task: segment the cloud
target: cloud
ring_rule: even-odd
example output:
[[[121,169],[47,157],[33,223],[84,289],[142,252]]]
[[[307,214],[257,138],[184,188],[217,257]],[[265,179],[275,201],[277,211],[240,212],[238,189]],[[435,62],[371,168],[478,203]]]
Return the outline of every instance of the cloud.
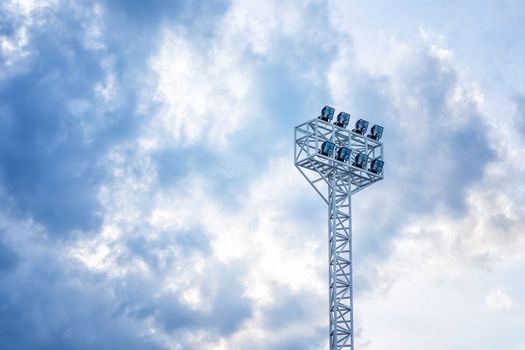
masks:
[[[1,37],[5,45],[0,91],[0,198],[5,205],[0,209],[0,305],[0,348],[261,349],[327,349],[326,208],[292,165],[291,127],[315,116],[324,103],[385,126],[386,179],[353,199],[356,309],[356,340],[360,348],[381,349],[397,344],[400,349],[433,349],[446,333],[451,348],[496,348],[506,338],[510,348],[519,348],[524,342],[515,335],[523,320],[517,306],[498,314],[487,309],[487,297],[492,305],[520,305],[522,285],[514,276],[521,274],[524,224],[520,124],[522,112],[520,97],[504,107],[511,117],[500,124],[493,114],[494,92],[466,77],[462,58],[438,31],[414,25],[410,41],[384,30],[375,42],[364,40],[358,5],[332,2],[180,2],[156,1],[146,6],[134,2],[112,1],[97,3],[54,2],[47,5],[10,3]],[[506,291],[492,288],[505,284]]]
[[[17,223],[2,217],[3,240],[2,259],[5,263],[7,255],[11,257],[9,265],[10,271],[4,270],[0,282],[0,295],[3,301],[0,307],[3,315],[0,319],[1,328],[0,347],[12,349],[24,349],[39,348],[43,349],[70,348],[89,349],[95,347],[105,349],[116,347],[124,347],[132,349],[154,349],[158,348],[136,322],[122,317],[115,313],[115,296],[108,292],[106,281],[94,275],[87,274],[85,269],[56,250],[54,243],[42,237],[42,229],[30,223]],[[13,247],[6,248],[7,243]],[[8,248],[10,253],[5,254]]]
[[[371,124],[377,123],[385,127],[384,140],[388,175],[385,180],[355,199],[354,216],[363,219],[354,221],[355,232],[367,232],[366,238],[355,240],[358,259],[360,254],[376,253],[384,256],[392,239],[401,231],[399,227],[412,217],[447,210],[458,214],[467,211],[467,190],[482,179],[487,166],[497,157],[488,139],[485,116],[481,112],[483,101],[479,89],[474,85],[462,80],[450,53],[442,54],[448,50],[439,46],[429,39],[422,39],[413,46],[388,42],[384,50],[390,51],[395,44],[391,59],[373,73],[361,66],[355,57],[353,43],[350,38],[343,36],[338,54],[334,60],[328,73],[328,79],[335,104],[351,114],[354,121],[360,118],[368,119]],[[374,225],[369,225],[370,214],[380,202],[381,214],[374,218]],[[388,202],[382,200],[384,194],[388,194]]]
[[[29,49],[34,57],[23,72],[17,74],[4,83],[0,92],[3,101],[0,108],[2,129],[1,176],[6,198],[11,198],[13,209],[22,217],[29,216],[45,225],[51,235],[62,235],[73,230],[95,230],[100,222],[96,194],[98,186],[108,174],[100,159],[111,144],[126,136],[134,128],[134,120],[128,113],[133,110],[133,96],[124,92],[114,95],[120,82],[108,53],[90,37],[86,42],[71,40],[71,36],[84,39],[84,29],[63,31],[62,26],[70,26],[75,18],[65,17],[59,21],[59,14],[71,10],[81,23],[85,20],[84,14],[75,13],[76,8],[65,7],[50,14],[58,20],[33,28]],[[89,19],[91,21],[102,13],[95,11]]]
[[[508,295],[501,289],[496,288],[490,290],[485,299],[487,307],[491,310],[497,311],[500,310],[510,310],[512,306],[512,298]]]
[[[157,56],[152,59],[152,69],[158,77],[154,95],[149,98],[161,105],[156,117],[152,122],[153,126],[149,143],[159,142],[158,136],[164,134],[163,145],[170,139],[182,146],[188,146],[197,142],[204,142],[211,147],[223,146],[229,136],[241,127],[241,122],[248,116],[244,101],[249,97],[251,82],[249,70],[244,67],[234,51],[222,48],[225,43],[219,42],[211,49],[204,47],[195,47],[179,33],[167,29],[163,36],[163,42]]]

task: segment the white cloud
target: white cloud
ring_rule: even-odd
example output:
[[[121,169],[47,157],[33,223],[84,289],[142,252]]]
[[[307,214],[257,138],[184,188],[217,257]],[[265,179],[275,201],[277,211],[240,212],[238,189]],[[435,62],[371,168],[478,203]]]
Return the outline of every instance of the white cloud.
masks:
[[[288,334],[296,332],[312,336],[314,330],[326,324],[324,301],[326,296],[324,259],[318,259],[326,254],[325,234],[317,235],[307,223],[296,222],[294,217],[287,215],[291,202],[299,206],[301,194],[306,186],[287,157],[273,160],[266,171],[250,183],[239,209],[225,207],[222,201],[212,196],[204,177],[193,174],[173,189],[158,191],[155,186],[155,169],[151,167],[148,154],[138,153],[133,160],[124,156],[130,149],[120,149],[112,153],[115,182],[101,190],[101,198],[105,206],[104,225],[100,234],[77,242],[68,254],[81,262],[94,273],[101,274],[114,281],[140,273],[155,279],[158,284],[158,296],[173,293],[172,297],[192,308],[206,312],[214,307],[208,295],[210,283],[219,287],[224,276],[220,275],[209,276],[215,265],[241,266],[242,294],[249,299],[254,313],[237,332],[218,341],[213,334],[192,335],[179,333],[175,336],[165,332],[153,321],[152,326],[159,339],[167,339],[175,347],[206,349],[243,348],[266,344],[270,341],[286,341]],[[284,293],[296,293],[322,302],[317,305],[308,305],[310,322],[295,320],[277,330],[269,329],[263,309],[279,302]],[[155,272],[151,263],[129,248],[129,241],[135,239],[150,247],[149,251],[164,272],[161,276]],[[183,244],[176,243],[177,239],[194,232],[206,235],[207,243],[193,252],[186,252]],[[325,224],[319,221],[317,232],[324,232]]]
[[[29,53],[27,49],[28,41],[27,27],[22,26],[16,30],[15,34],[11,37],[1,36],[0,39],[0,45],[2,53],[5,58],[4,65],[8,68],[18,61],[21,60],[29,55]]]
[[[8,35],[0,35],[0,79],[4,79],[9,76],[9,72],[21,70],[25,61],[30,57],[31,51],[30,43],[31,41],[31,31],[35,28],[44,26],[48,21],[44,15],[47,11],[52,10],[58,6],[58,1],[43,1],[21,0],[8,0],[0,5],[0,8],[9,19],[13,27],[12,34]]]
[[[495,288],[490,290],[486,297],[485,301],[487,306],[489,310],[497,311],[504,310],[502,311],[510,310],[512,306],[512,298],[503,290],[499,288]]]
[[[308,7],[316,2],[307,1],[302,7],[291,1],[272,1],[256,2],[234,1],[225,15],[213,25],[213,37],[197,36],[181,27],[166,25],[161,34],[158,51],[150,60],[151,73],[144,95],[144,109],[153,115],[150,132],[142,142],[149,147],[157,147],[160,142],[182,146],[198,143],[221,149],[228,146],[231,137],[240,130],[249,126],[256,126],[255,122],[265,122],[261,119],[262,111],[268,106],[260,106],[261,88],[258,84],[263,77],[259,76],[261,67],[279,53],[285,39],[298,38],[305,42],[312,41],[325,43],[330,35],[316,31],[308,22],[315,15]],[[299,63],[294,61],[298,76],[313,78],[317,72],[304,72]],[[293,56],[282,55],[284,60],[291,61]],[[157,139],[162,135],[162,141]]]
[[[283,36],[289,36],[299,34],[299,31],[305,28],[306,22],[304,16],[304,7],[298,5],[292,1],[254,1],[248,2],[242,1],[232,1],[231,9],[224,19],[227,30],[232,34],[234,40],[240,40],[244,45],[248,45],[254,53],[262,55],[270,54],[279,39]]]
[[[252,71],[241,59],[240,53],[228,46],[229,42],[220,41],[211,43],[211,47],[194,45],[183,33],[173,29],[166,28],[163,33],[159,52],[151,61],[151,67],[154,73],[155,79],[153,94],[148,96],[161,105],[151,122],[152,128],[150,138],[155,139],[162,135],[163,142],[174,143],[180,146],[196,143],[206,144],[212,147],[225,146],[231,134],[242,127],[244,123],[250,122],[252,78]]]
[[[84,19],[81,23],[84,35],[83,42],[86,47],[92,50],[97,50],[104,49],[106,46],[104,42],[104,24],[103,20],[106,15],[103,7],[98,3],[94,3],[91,7],[85,6],[81,6],[75,9],[78,13],[77,16]]]
[[[41,10],[50,6],[54,6],[59,2],[56,0],[6,0],[6,8],[13,12],[18,13],[16,14],[28,16],[33,12]]]

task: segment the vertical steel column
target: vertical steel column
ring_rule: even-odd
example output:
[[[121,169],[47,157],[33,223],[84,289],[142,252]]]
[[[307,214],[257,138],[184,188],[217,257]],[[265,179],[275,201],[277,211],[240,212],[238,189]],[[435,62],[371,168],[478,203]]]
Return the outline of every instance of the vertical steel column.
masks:
[[[336,256],[335,220],[336,216],[335,214],[336,208],[335,181],[335,176],[331,173],[328,177],[328,199],[329,203],[328,207],[329,251],[329,259],[328,263],[329,267],[329,314],[330,318],[329,323],[329,328],[330,350],[337,349],[337,338],[338,334],[337,329],[337,313],[338,309],[337,296],[335,262],[337,257]]]
[[[340,176],[336,169],[329,177],[328,195],[329,201],[329,283],[330,305],[330,350],[353,350],[353,316],[352,293],[352,257],[350,204],[351,206],[350,181],[349,176]]]

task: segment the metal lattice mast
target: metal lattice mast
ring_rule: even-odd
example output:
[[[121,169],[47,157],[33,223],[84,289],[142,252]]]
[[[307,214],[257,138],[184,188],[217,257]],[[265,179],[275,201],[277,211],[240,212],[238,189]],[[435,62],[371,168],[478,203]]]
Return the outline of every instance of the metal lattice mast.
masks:
[[[317,192],[328,206],[329,240],[329,316],[330,350],[354,350],[352,264],[351,195],[384,178],[382,172],[383,146],[380,140],[382,130],[377,138],[372,135],[366,136],[362,130],[347,131],[345,123],[337,125],[330,123],[331,117],[326,120],[317,118],[295,127],[295,165]],[[372,158],[371,169],[367,169],[368,158]],[[346,157],[342,156],[344,147],[348,150]],[[330,152],[324,152],[330,144],[332,148]]]

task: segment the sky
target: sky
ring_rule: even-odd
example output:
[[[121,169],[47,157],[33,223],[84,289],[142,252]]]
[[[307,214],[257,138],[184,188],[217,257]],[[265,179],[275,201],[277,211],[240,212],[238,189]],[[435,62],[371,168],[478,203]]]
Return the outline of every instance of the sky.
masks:
[[[384,126],[385,179],[353,197],[355,349],[434,350],[525,350],[525,324],[525,142],[525,3],[518,0],[480,1],[359,1],[283,0],[133,1],[3,0],[0,7],[0,349],[58,349],[287,350],[328,349],[327,221],[325,205],[293,166],[293,127],[318,115],[324,104],[352,114],[351,124],[360,117]]]

